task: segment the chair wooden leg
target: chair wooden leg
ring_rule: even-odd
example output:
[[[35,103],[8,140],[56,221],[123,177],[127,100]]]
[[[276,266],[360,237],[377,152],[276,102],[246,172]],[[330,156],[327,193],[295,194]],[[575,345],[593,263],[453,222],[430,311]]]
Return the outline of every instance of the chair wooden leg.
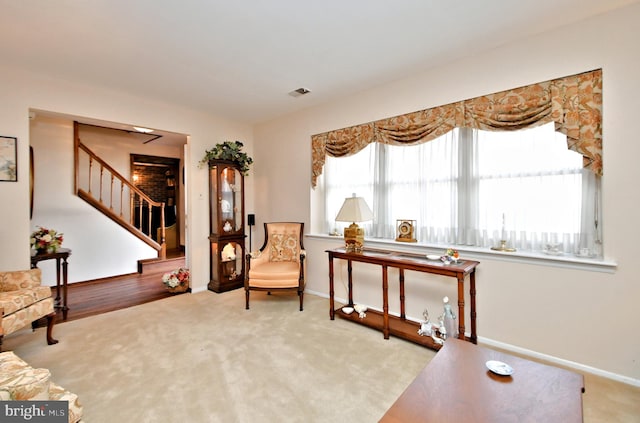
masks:
[[[246,310],[249,310],[249,301],[250,291],[249,289],[245,289],[246,305]]]
[[[52,335],[53,326],[55,322],[56,313],[54,312],[46,316],[47,318],[47,341],[48,345],[52,345],[58,343],[58,340],[54,339]]]
[[[299,292],[300,306],[300,311],[303,311],[303,300],[304,292],[302,291]]]

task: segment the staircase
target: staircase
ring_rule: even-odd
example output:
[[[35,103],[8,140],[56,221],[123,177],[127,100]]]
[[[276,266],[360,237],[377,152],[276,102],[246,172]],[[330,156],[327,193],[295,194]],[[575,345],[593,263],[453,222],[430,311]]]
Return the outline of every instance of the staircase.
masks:
[[[166,260],[165,204],[154,201],[99,157],[80,141],[78,126],[78,122],[74,122],[74,192],[78,196],[135,236],[157,251],[159,260]],[[160,211],[160,226],[156,241],[153,236],[152,219],[154,209]],[[166,263],[168,267],[177,263]],[[139,263],[138,268],[140,272],[142,268]],[[145,220],[149,223],[144,225]]]
[[[146,259],[138,261],[138,273],[142,274],[157,273],[165,273],[170,272],[177,269],[181,267],[186,267],[185,263],[185,259],[184,255],[176,257],[168,257],[164,259]]]

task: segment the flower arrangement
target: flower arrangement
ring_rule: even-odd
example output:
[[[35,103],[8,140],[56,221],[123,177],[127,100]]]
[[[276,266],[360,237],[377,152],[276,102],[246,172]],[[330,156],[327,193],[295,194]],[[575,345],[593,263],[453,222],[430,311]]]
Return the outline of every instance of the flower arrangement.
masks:
[[[186,268],[179,268],[171,272],[165,273],[162,277],[162,281],[169,290],[173,292],[180,292],[184,291],[188,288],[189,284],[189,270]]]
[[[441,257],[441,261],[445,264],[457,263],[459,258],[459,253],[456,249],[448,248],[445,253],[445,255]]]
[[[226,160],[231,161],[240,166],[241,172],[245,175],[249,173],[250,166],[253,162],[253,159],[244,152],[242,152],[243,143],[239,141],[227,141],[217,144],[214,148],[205,151],[205,155],[199,163],[201,165],[208,165],[210,160]]]
[[[61,247],[63,240],[63,234],[58,232],[53,229],[49,229],[39,226],[38,225],[38,229],[31,234],[30,241],[31,248],[38,251],[49,251],[54,252]]]

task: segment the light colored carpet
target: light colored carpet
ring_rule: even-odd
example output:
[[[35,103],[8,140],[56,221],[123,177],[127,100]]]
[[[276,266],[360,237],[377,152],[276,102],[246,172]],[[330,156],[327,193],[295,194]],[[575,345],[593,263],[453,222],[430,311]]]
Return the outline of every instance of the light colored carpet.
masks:
[[[21,331],[6,337],[2,348],[13,351],[34,367],[49,368],[55,382],[78,395],[84,407],[85,421],[92,423],[121,421],[148,422],[376,422],[434,355],[434,351],[394,338],[385,341],[381,333],[347,321],[329,319],[328,300],[312,295],[305,295],[305,311],[299,312],[296,295],[271,295],[252,293],[251,311],[245,310],[243,289],[221,294],[209,292],[181,295],[122,310],[56,325],[53,333],[60,343],[47,347],[43,329]]]

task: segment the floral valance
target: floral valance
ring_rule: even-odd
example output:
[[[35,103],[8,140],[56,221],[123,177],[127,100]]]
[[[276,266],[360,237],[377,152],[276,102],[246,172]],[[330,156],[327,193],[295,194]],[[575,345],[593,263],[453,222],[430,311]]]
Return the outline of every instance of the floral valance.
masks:
[[[588,72],[543,82],[398,116],[364,124],[312,135],[312,187],[316,186],[318,176],[322,174],[326,156],[339,157],[355,154],[372,142],[396,145],[413,145],[433,140],[457,127],[466,127],[494,131],[517,130],[554,122],[556,130],[566,135],[568,148],[583,155],[584,167],[602,176],[602,70]]]

